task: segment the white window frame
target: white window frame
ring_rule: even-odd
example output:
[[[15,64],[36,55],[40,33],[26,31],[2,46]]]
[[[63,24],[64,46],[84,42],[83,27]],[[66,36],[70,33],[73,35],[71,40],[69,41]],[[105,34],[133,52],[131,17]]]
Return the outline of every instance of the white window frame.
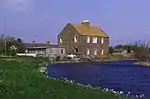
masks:
[[[87,55],[91,54],[90,53],[90,50],[88,48],[87,50]]]
[[[105,43],[104,42],[104,38],[101,38],[101,44]]]
[[[94,55],[97,55],[97,49],[94,50]]]
[[[104,50],[101,50],[101,55],[104,55]]]
[[[90,43],[90,36],[87,36],[87,43]]]
[[[62,37],[60,37],[59,40],[60,43],[62,43]]]
[[[78,36],[74,36],[74,42],[78,42],[77,37]]]
[[[92,37],[92,43],[97,43],[97,37]]]

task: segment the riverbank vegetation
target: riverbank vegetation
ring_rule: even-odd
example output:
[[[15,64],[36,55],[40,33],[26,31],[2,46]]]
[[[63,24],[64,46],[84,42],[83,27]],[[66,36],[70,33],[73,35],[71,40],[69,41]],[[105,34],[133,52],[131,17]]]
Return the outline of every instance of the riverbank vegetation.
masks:
[[[135,64],[145,66],[150,66],[150,61],[149,63],[150,55],[150,50],[149,45],[150,43],[149,42],[145,42],[140,41],[136,42],[133,46],[132,44],[132,49],[133,49],[135,54],[135,58],[139,60],[133,64]]]
[[[134,63],[136,64],[146,66],[150,66],[150,61],[149,63],[150,55],[150,47],[149,49],[150,45],[150,42],[148,42],[136,41],[135,43],[123,46],[119,46],[125,48],[127,48],[129,51],[130,53],[131,49],[134,53],[133,56],[134,54],[134,59],[138,60],[138,61]]]
[[[117,49],[127,50],[128,53],[131,53],[132,50],[134,53],[134,58],[140,60],[146,60],[150,58],[150,48],[149,47],[150,43],[149,42],[145,42],[138,40],[140,41],[135,41],[134,43],[130,44],[122,45],[118,45],[114,47],[115,48],[110,52],[114,51],[114,49]]]
[[[83,87],[75,84],[66,83],[61,80],[56,80],[50,79],[45,76],[40,72],[37,70],[42,66],[44,66],[40,63],[42,63],[47,59],[41,58],[21,57],[13,57],[11,58],[0,58],[0,99],[119,99],[120,96],[111,92],[105,92],[101,90],[92,89]]]
[[[108,61],[115,61],[124,60],[124,57],[121,55],[116,55],[110,54],[110,55],[103,57],[97,57],[92,60],[95,61],[101,61],[99,62]]]

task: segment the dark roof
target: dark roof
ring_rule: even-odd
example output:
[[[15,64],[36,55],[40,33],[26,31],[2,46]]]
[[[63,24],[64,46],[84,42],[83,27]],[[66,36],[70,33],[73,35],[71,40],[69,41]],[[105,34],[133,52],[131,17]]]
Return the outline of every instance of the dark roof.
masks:
[[[28,43],[24,43],[26,48],[64,48],[64,46],[53,45],[43,44],[34,44]]]
[[[51,45],[39,43],[34,44],[30,43],[24,43],[25,47],[37,47],[41,46],[40,47],[45,46],[49,46]]]
[[[40,46],[38,47],[27,47],[27,49],[45,49],[50,47],[47,46],[43,47],[45,46]]]
[[[88,25],[88,26],[81,24],[71,24],[78,32],[78,33],[82,35],[93,36],[107,37],[109,37],[102,29],[96,26]]]

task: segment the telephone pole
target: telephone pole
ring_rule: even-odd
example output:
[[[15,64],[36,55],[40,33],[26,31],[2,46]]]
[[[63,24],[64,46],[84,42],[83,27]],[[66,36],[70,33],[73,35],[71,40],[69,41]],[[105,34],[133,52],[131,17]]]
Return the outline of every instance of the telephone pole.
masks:
[[[6,56],[7,52],[6,49],[7,51],[7,47],[6,34],[6,21],[4,19],[4,37],[5,49],[5,54]]]

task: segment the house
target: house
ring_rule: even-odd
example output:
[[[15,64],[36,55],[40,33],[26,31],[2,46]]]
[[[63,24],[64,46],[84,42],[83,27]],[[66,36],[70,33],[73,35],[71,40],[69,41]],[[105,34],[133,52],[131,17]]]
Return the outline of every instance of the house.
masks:
[[[66,54],[72,54],[86,56],[106,56],[109,52],[109,36],[100,28],[96,26],[91,25],[89,20],[84,20],[80,23],[82,24],[76,24],[68,23],[60,33],[59,32],[58,39],[58,45],[61,46],[65,46],[66,52]]]
[[[41,56],[43,56],[54,57],[54,58],[58,56],[65,56],[65,48],[61,46],[54,45],[40,44],[33,44],[35,45],[31,44],[28,44],[26,47],[26,53],[31,54],[35,54]]]
[[[135,54],[133,50],[128,51],[128,49],[124,49],[118,48],[117,50],[116,48],[112,54],[115,55],[121,55],[126,59],[134,59],[134,56]]]

